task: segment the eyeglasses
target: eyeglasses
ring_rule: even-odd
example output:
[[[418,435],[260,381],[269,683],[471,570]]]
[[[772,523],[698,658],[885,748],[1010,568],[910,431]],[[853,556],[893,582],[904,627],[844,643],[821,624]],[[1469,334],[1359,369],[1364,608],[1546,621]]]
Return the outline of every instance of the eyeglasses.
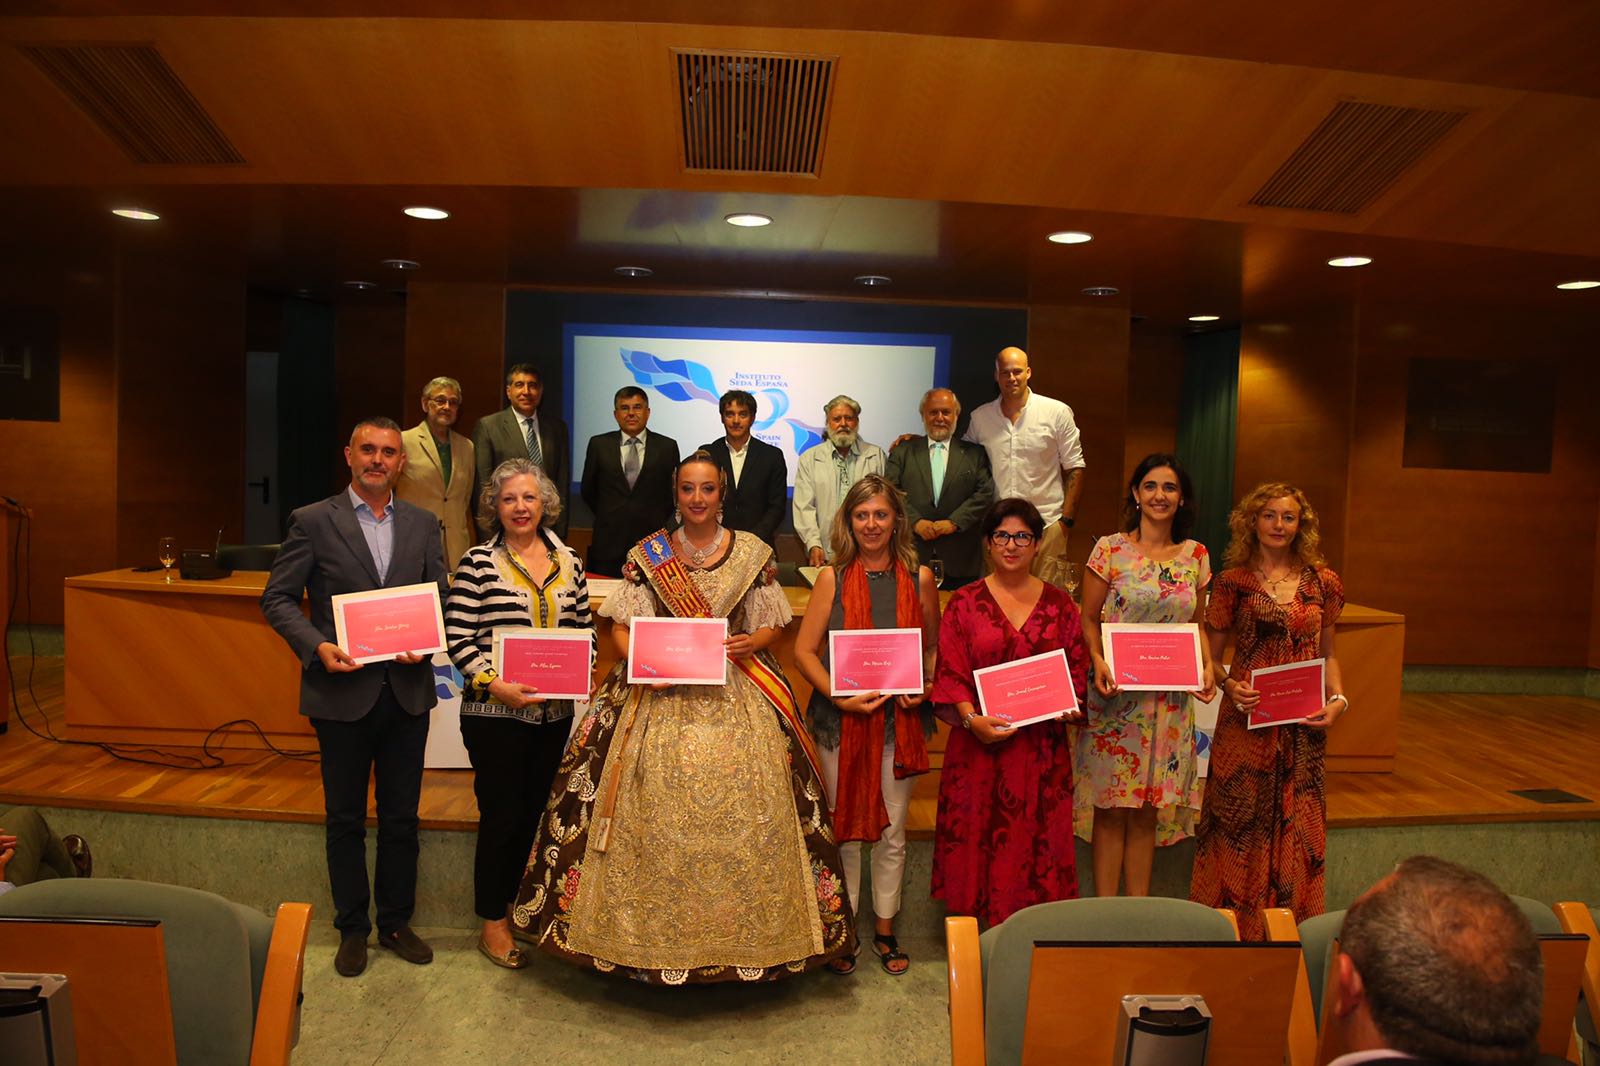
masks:
[[[430,397],[427,402],[432,406],[439,407],[454,407],[459,406],[461,402],[459,398],[439,397]]]
[[[990,533],[990,539],[993,543],[1003,546],[1013,544],[1019,547],[1029,547],[1039,539],[1031,532],[1021,532],[1013,533],[1001,530]]]

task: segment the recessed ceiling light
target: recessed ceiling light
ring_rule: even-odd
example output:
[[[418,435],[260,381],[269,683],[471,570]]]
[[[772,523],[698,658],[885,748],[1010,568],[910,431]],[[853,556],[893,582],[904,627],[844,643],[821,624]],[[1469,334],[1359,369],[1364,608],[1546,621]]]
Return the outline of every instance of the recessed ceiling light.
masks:
[[[413,260],[397,258],[390,258],[381,261],[381,265],[388,268],[398,270],[414,270],[420,268],[420,263]]]
[[[404,214],[414,218],[428,220],[440,220],[450,218],[450,212],[438,208],[423,206],[411,206],[404,208]]]
[[[111,210],[114,215],[128,219],[142,221],[152,221],[159,220],[159,214],[146,210],[136,208],[126,207]]]
[[[731,225],[748,228],[768,226],[773,222],[772,218],[766,215],[757,213],[735,213],[725,216],[725,222]]]
[[[614,268],[614,273],[624,277],[633,278],[646,278],[653,275],[653,270],[647,267],[639,266],[623,265]]]
[[[1577,280],[1557,284],[1556,288],[1563,290],[1583,290],[1596,288],[1600,288],[1600,281],[1592,280]]]
[[[1048,235],[1047,239],[1053,243],[1064,244],[1078,244],[1090,242],[1093,238],[1091,233],[1071,230],[1054,232]]]
[[[1082,294],[1094,297],[1106,297],[1118,295],[1120,291],[1118,288],[1109,286],[1090,286],[1081,290]]]
[[[857,284],[870,287],[889,285],[892,280],[889,276],[878,274],[863,274],[854,277],[853,281]]]
[[[351,280],[343,283],[345,287],[361,291],[368,291],[376,289],[377,285],[373,281],[357,280]]]
[[[1213,315],[1206,315],[1205,314],[1188,316],[1188,321],[1196,323],[1205,323],[1218,321],[1221,316]]]
[[[1358,267],[1368,265],[1372,262],[1371,258],[1363,256],[1345,256],[1332,258],[1327,261],[1328,265],[1334,267]]]

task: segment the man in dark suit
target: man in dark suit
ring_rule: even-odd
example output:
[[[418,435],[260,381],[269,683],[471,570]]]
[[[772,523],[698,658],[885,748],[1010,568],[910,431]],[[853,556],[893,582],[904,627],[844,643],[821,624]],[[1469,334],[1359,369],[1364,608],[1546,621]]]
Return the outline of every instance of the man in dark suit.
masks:
[[[1334,997],[1329,1025],[1344,1052],[1331,1066],[1360,1063],[1453,1064],[1510,1064],[1536,1061],[1543,995],[1543,973],[1540,946],[1522,909],[1488,878],[1472,870],[1430,855],[1407,858],[1349,907],[1340,930],[1340,954],[1323,995]]]
[[[667,525],[674,508],[673,473],[679,458],[678,445],[672,438],[646,431],[650,411],[646,394],[637,386],[625,386],[614,397],[614,415],[620,430],[594,436],[588,444],[580,491],[594,515],[594,533],[586,568],[592,573],[618,577],[627,552],[638,541]]]
[[[925,394],[919,408],[927,435],[910,437],[892,450],[885,469],[886,478],[906,494],[907,516],[912,525],[920,561],[926,565],[937,557],[944,567],[944,587],[955,588],[973,581],[983,573],[983,556],[978,525],[995,497],[988,454],[982,446],[953,438],[960,411],[959,401],[951,390],[936,387]]]
[[[554,523],[555,535],[566,540],[570,505],[570,452],[568,427],[558,415],[542,411],[543,383],[538,370],[530,364],[520,363],[511,368],[507,375],[506,393],[510,407],[479,419],[474,426],[472,437],[476,455],[477,485],[489,485],[494,468],[507,459],[528,458],[538,464],[555,484],[562,503],[561,511]],[[479,537],[487,539],[487,528],[479,524]]]
[[[400,428],[388,418],[373,418],[356,425],[344,454],[353,477],[347,490],[294,511],[261,600],[262,612],[302,664],[300,710],[311,719],[319,740],[326,815],[326,848],[335,924],[342,936],[334,967],[344,977],[364,971],[371,927],[364,841],[369,777],[375,776],[378,835],[374,892],[380,945],[416,964],[432,962],[432,951],[409,927],[414,909],[418,852],[418,808],[430,711],[437,699],[427,657],[409,653],[389,662],[358,664],[338,645],[331,598],[339,594],[432,582],[445,591],[445,574],[438,521],[425,510],[395,499],[392,489],[406,462]],[[310,619],[301,612],[302,593],[310,602]]]
[[[775,539],[787,505],[787,467],[781,450],[754,437],[751,432],[757,410],[757,403],[753,395],[744,390],[731,390],[720,398],[719,409],[726,436],[704,446],[727,476],[727,489],[724,499],[722,524],[727,528],[749,532],[776,549]]]

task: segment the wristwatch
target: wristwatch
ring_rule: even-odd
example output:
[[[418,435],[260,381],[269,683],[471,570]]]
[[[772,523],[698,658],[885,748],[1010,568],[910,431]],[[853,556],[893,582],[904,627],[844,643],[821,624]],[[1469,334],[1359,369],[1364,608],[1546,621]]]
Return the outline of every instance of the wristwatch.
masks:
[[[1333,693],[1328,695],[1327,702],[1331,702],[1334,700],[1340,700],[1344,705],[1344,711],[1348,712],[1350,708],[1350,702],[1346,696],[1341,693]]]
[[[1073,517],[1063,516],[1061,520],[1062,524],[1068,528],[1073,528],[1075,525],[1075,518]]]

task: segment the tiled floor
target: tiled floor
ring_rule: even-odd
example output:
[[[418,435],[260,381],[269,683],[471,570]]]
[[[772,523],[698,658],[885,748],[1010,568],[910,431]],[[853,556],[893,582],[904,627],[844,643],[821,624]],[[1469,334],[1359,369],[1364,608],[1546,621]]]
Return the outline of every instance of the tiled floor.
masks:
[[[325,925],[313,930],[307,957],[301,1039],[294,1055],[295,1066],[384,1066],[498,1063],[750,1063],[881,1063],[897,1066],[949,1063],[946,979],[942,943],[901,939],[914,961],[906,977],[890,977],[864,954],[855,974],[844,978],[823,971],[764,986],[648,987],[588,972],[540,954],[529,969],[515,972],[496,968],[476,952],[476,934],[455,930],[420,930],[437,952],[432,965],[415,966],[373,948],[367,973],[356,979],[341,978],[331,969],[337,934]]]

